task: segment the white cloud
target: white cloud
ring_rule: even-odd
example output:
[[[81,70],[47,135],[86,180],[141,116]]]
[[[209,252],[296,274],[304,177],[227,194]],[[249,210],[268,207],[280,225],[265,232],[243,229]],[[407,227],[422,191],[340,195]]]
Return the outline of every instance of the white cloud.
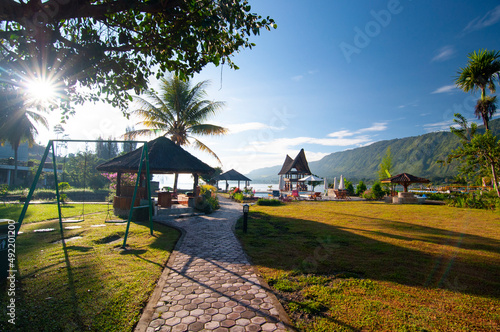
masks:
[[[374,123],[371,127],[359,129],[360,130],[354,131],[342,130],[328,134],[327,136],[330,137],[342,139],[342,138],[346,137],[355,136],[353,135],[369,132],[383,131],[387,129],[387,123],[383,122],[378,122],[380,123]]]
[[[387,123],[382,123],[375,123],[370,127],[361,129],[356,132],[358,133],[368,132],[379,131],[383,131],[387,129]]]
[[[443,86],[437,89],[430,94],[433,94],[448,93],[453,92],[456,88],[456,86],[454,85],[445,85],[447,86]]]
[[[230,133],[233,134],[239,133],[247,131],[258,130],[282,130],[286,128],[282,127],[276,127],[264,124],[265,123],[255,122],[250,122],[248,123],[232,124],[226,125],[226,128],[228,128]]]
[[[305,77],[302,75],[298,75],[291,78],[291,79],[296,82],[300,81]]]
[[[327,135],[328,137],[341,138],[350,136],[354,135],[354,133],[347,130],[342,130],[340,131],[334,132]]]
[[[478,17],[468,23],[468,25],[464,28],[463,32],[470,32],[480,30],[487,27],[491,26],[499,22],[500,20],[500,4],[493,9],[489,11],[482,17]]]
[[[425,124],[424,123],[423,127],[426,132],[444,131],[448,131],[451,125],[452,126],[454,124],[453,120],[449,120],[445,121],[433,123]]]
[[[443,61],[445,61],[451,58],[455,53],[455,49],[451,46],[447,45],[438,50],[436,55],[433,57],[431,61],[433,62],[438,61],[438,62]]]

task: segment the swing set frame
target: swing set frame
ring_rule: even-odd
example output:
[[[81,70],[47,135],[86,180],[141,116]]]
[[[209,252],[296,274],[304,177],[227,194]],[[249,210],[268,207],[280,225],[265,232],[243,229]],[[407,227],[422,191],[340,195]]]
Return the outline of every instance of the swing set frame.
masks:
[[[146,190],[148,197],[149,223],[150,229],[150,234],[153,235],[153,222],[152,218],[153,210],[153,206],[151,198],[151,187],[150,178],[149,159],[147,141],[114,140],[110,141],[106,140],[95,140],[53,139],[48,142],[36,174],[32,183],[31,187],[16,225],[15,236],[16,238],[21,227],[29,205],[37,185],[45,163],[51,149],[52,149],[52,156],[55,188],[58,210],[59,223],[61,235],[63,235],[63,223],[61,209],[61,203],[58,185],[56,156],[55,151],[56,151],[54,143],[57,142],[94,143],[102,142],[125,143],[142,143],[143,145],[141,158],[138,169],[136,182],[129,213],[122,248],[125,249],[129,231],[130,223],[132,218],[133,210],[137,208],[143,208],[144,206],[133,207],[136,200],[141,174],[144,172],[146,176]],[[143,171],[143,163],[145,169]]]

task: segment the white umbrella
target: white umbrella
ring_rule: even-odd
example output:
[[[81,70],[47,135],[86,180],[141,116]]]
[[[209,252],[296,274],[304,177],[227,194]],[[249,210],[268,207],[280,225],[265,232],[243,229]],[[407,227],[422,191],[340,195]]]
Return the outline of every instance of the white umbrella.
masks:
[[[324,180],[321,178],[317,177],[313,175],[309,175],[303,178],[299,179],[299,181],[304,182],[318,182]],[[314,191],[314,187],[313,185],[312,191]]]
[[[334,181],[333,188],[334,190],[338,190],[337,178],[335,177],[334,176]]]
[[[278,187],[280,191],[283,191],[284,189],[284,182],[283,177],[284,176],[280,175],[279,182],[279,187]]]
[[[324,183],[324,192],[327,192],[328,190],[328,184],[327,179],[325,176]]]
[[[345,189],[344,186],[344,180],[343,175],[341,175],[338,189],[340,190],[344,190]]]

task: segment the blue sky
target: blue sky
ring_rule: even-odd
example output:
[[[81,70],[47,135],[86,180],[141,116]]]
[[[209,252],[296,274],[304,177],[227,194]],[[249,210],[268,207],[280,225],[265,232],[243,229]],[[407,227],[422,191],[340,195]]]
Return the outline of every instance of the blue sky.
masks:
[[[208,137],[200,139],[218,154],[223,163],[223,170],[235,169],[245,173],[257,168],[281,164],[287,153],[293,157],[303,148],[309,161],[318,160],[327,154],[370,144],[377,141],[418,135],[449,128],[455,112],[459,112],[472,119],[475,102],[478,97],[454,89],[453,82],[459,68],[466,65],[468,53],[482,48],[500,50],[500,3],[496,1],[410,1],[346,1],[248,0],[255,12],[275,19],[278,28],[254,38],[255,47],[235,55],[234,60],[241,70],[209,66],[196,76],[193,81],[209,80],[213,83],[207,91],[209,99],[227,102],[225,107],[210,122],[230,128],[230,134],[223,137]],[[120,112],[105,105],[85,105],[66,126],[67,133],[74,139],[119,136],[127,125],[133,125],[137,119],[125,120]],[[216,160],[206,154],[189,150],[212,166],[218,166]],[[42,132],[39,139],[43,143],[55,134]],[[53,125],[60,115],[53,115]]]

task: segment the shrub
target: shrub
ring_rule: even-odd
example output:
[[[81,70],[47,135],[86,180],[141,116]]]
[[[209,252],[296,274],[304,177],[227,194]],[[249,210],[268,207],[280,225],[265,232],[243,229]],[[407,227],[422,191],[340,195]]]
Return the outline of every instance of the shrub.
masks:
[[[234,193],[233,195],[233,199],[239,202],[243,202],[244,198],[244,197],[243,193],[239,192],[238,193]]]
[[[356,188],[356,196],[361,196],[367,189],[367,188],[363,181],[362,182],[361,180]]]
[[[471,193],[465,194],[457,193],[450,196],[446,201],[449,206],[464,208],[484,209],[495,210],[500,208],[500,200],[495,194],[491,195],[490,193],[479,194],[475,193]]]
[[[199,198],[196,203],[194,208],[207,214],[213,213],[212,212],[217,209],[220,208],[220,205],[217,197],[213,197],[199,196]]]
[[[215,210],[220,208],[220,206],[219,201],[217,197],[208,197],[210,198],[206,198],[207,203],[211,206],[212,210]]]
[[[450,194],[436,193],[429,193],[431,194],[426,194],[426,195],[429,200],[433,200],[444,201],[451,198],[451,196]]]
[[[354,188],[351,182],[348,182],[345,189],[346,189],[349,196],[354,196],[355,192],[354,193]]]
[[[211,185],[203,185],[201,186],[200,187],[200,195],[202,195],[206,197],[208,197],[212,196],[212,193],[217,193],[217,188]]]
[[[385,194],[385,192],[382,188],[380,183],[378,182],[374,184],[372,188],[372,197],[373,195],[374,199],[378,199],[376,200],[383,198]]]
[[[365,191],[362,196],[363,196],[363,198],[371,200],[378,200],[384,197],[385,193],[386,193],[382,188],[380,184],[378,182],[374,184],[371,189]]]
[[[267,199],[259,198],[256,204],[262,206],[278,206],[283,204],[280,200],[276,199]]]

